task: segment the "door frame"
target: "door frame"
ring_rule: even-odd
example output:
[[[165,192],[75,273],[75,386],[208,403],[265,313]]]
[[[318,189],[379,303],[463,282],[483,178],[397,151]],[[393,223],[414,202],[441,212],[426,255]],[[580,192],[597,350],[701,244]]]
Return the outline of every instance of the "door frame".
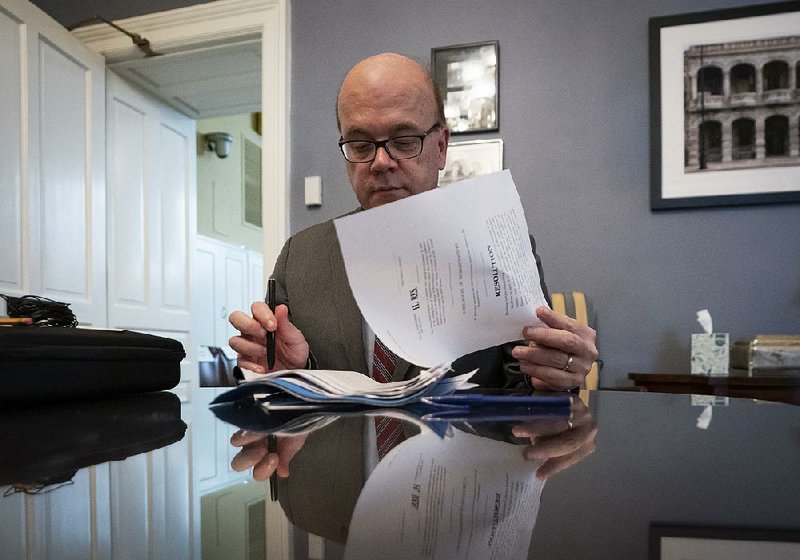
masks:
[[[289,135],[288,118],[290,44],[289,39],[289,0],[219,0],[219,1],[119,20],[114,22],[129,31],[147,38],[155,51],[165,53],[182,52],[217,44],[260,36],[262,45],[262,129],[269,132],[262,137],[262,182],[263,252],[265,268],[270,271],[288,235],[289,227],[288,173],[289,167]],[[76,29],[71,32],[89,48],[105,57],[108,65],[141,57],[141,52],[127,36],[104,24],[97,24]]]
[[[265,270],[271,270],[288,235],[288,185],[289,153],[288,118],[290,41],[288,0],[221,0],[214,2],[114,21],[117,25],[147,38],[156,52],[173,53],[260,36],[262,44],[262,130],[270,132],[262,136],[262,181],[263,253]],[[90,49],[104,56],[108,65],[141,57],[141,53],[128,37],[104,24],[76,28],[72,33]],[[267,557],[288,560],[293,556],[292,531],[278,503],[267,501]]]

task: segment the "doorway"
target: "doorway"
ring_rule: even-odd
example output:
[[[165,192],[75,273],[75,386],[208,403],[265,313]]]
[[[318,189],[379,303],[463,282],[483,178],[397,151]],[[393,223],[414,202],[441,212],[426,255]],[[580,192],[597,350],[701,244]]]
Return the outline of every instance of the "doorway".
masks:
[[[288,234],[288,69],[288,0],[220,0],[212,2],[114,22],[146,38],[159,56],[145,58],[128,37],[103,24],[78,28],[72,33],[91,49],[103,55],[109,68],[188,116],[199,119],[261,110],[263,130],[270,132],[262,138],[262,186],[263,254],[265,268],[271,269]],[[261,76],[270,76],[262,84]]]
[[[220,0],[215,2],[114,22],[150,40],[152,49],[160,56],[145,58],[127,37],[103,25],[78,28],[73,33],[91,49],[105,57],[108,68],[135,85],[200,123],[203,119],[260,112],[262,129],[261,196],[262,241],[260,254],[263,264],[260,273],[258,259],[248,257],[237,264],[223,248],[218,251],[225,264],[223,273],[230,287],[225,294],[247,294],[235,281],[246,277],[263,282],[263,270],[271,270],[288,233],[288,30],[288,0]],[[208,395],[196,390],[192,396],[193,406],[207,414],[195,414],[193,451],[196,455],[193,473],[200,494],[231,484],[229,433],[214,429],[203,403]],[[283,536],[264,543],[269,558],[288,558],[290,533],[277,504],[267,503],[266,523],[272,532]],[[204,332],[195,322],[192,331],[192,346],[203,344]],[[198,134],[198,159],[207,153],[202,136]],[[223,318],[219,306],[210,305],[217,318]],[[193,304],[192,315],[203,315],[203,309]]]

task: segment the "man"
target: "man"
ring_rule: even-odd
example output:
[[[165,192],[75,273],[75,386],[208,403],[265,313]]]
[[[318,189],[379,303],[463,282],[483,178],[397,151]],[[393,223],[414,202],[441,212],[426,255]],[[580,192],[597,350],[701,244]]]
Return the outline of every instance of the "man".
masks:
[[[368,58],[353,67],[343,81],[337,101],[337,119],[348,176],[361,208],[365,210],[436,188],[439,170],[444,168],[449,135],[441,102],[428,71],[419,63],[399,54],[387,53]],[[230,339],[230,346],[239,353],[238,366],[265,374],[265,331],[276,332],[276,370],[311,367],[358,371],[369,375],[374,337],[359,312],[348,285],[340,248],[331,221],[310,228],[288,239],[275,266],[279,302],[274,315],[262,301],[251,305],[252,317],[242,312],[231,313],[230,322],[241,334]],[[473,365],[481,366],[482,383],[506,388],[527,383],[538,389],[570,389],[578,386],[597,357],[594,330],[542,306],[536,310],[537,317],[550,328],[526,327],[520,335],[527,345],[490,349],[468,356],[464,370]],[[414,366],[400,362],[393,378],[400,379],[415,374]],[[286,470],[280,466],[277,471],[285,477]]]

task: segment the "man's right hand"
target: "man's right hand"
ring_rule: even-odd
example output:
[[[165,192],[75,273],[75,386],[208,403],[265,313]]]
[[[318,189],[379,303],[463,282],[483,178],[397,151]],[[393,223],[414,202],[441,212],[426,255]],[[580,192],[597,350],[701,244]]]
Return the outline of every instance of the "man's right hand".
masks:
[[[286,305],[277,305],[274,315],[264,302],[258,301],[251,305],[252,317],[241,311],[236,311],[230,314],[228,322],[242,334],[230,338],[229,344],[238,354],[237,366],[258,373],[267,373],[266,362],[266,333],[273,330],[276,334],[276,358],[274,370],[305,368],[309,357],[309,346],[302,332],[294,326],[288,318],[288,309]]]

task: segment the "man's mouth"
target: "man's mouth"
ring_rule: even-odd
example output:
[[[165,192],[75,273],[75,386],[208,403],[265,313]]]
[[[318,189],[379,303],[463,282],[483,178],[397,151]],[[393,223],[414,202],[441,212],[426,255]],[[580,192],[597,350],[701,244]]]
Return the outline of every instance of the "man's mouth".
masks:
[[[377,197],[393,197],[405,192],[405,189],[401,187],[389,186],[374,187],[370,192],[370,196]]]

